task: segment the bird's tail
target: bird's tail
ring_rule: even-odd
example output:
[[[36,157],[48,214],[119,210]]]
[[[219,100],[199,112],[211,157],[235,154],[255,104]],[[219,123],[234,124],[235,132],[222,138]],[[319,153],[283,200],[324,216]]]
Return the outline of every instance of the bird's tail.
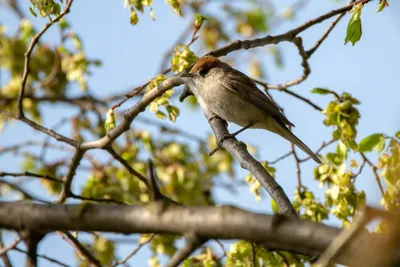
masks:
[[[313,159],[316,163],[321,164],[322,164],[322,162],[320,158],[308,147],[285,126],[284,125],[280,125],[280,127],[276,127],[278,131],[276,132],[280,135],[286,139],[294,144],[301,149]]]

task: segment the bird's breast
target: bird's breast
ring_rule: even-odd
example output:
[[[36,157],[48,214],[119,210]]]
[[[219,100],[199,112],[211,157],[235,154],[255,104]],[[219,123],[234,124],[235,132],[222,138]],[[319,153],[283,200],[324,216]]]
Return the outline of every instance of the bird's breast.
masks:
[[[237,94],[228,90],[221,85],[213,84],[208,86],[203,92],[202,100],[207,107],[214,113],[220,117],[227,121],[232,122],[243,127],[247,126],[251,122],[257,122],[262,121],[266,118],[266,114],[256,106],[250,103],[241,97]]]

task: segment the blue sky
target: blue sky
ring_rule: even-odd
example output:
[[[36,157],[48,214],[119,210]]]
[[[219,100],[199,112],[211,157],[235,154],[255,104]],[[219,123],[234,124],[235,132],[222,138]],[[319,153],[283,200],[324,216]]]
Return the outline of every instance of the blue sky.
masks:
[[[372,133],[381,132],[393,134],[400,129],[400,115],[398,73],[400,58],[398,47],[400,40],[400,20],[397,14],[400,10],[400,2],[390,1],[391,6],[382,13],[376,13],[377,1],[373,1],[364,8],[362,16],[363,34],[361,41],[354,46],[343,45],[347,24],[350,16],[346,16],[337,26],[328,39],[313,56],[310,61],[312,73],[306,81],[292,89],[324,106],[332,99],[328,96],[315,96],[308,92],[315,87],[327,87],[338,92],[347,91],[361,101],[360,110],[362,116],[358,127],[359,139]],[[129,23],[129,11],[123,8],[123,1],[86,0],[82,1],[75,0],[68,18],[73,28],[82,38],[88,57],[102,60],[103,66],[94,70],[89,80],[89,89],[99,96],[110,95],[116,92],[124,92],[152,78],[157,72],[165,51],[170,48],[182,31],[192,20],[191,15],[181,19],[173,13],[171,8],[162,1],[155,1],[153,6],[157,22],[153,22],[147,12],[139,17],[139,24],[133,27]],[[272,92],[279,105],[284,107],[288,118],[296,125],[294,133],[313,149],[318,148],[323,141],[329,140],[331,131],[322,124],[323,116],[307,105],[287,95],[277,92]],[[249,130],[238,136],[242,141],[259,146],[259,159],[273,159],[285,153],[290,147],[288,142],[270,133],[260,130]],[[280,45],[284,53],[285,69],[276,69],[267,53],[262,60],[267,71],[267,81],[271,83],[279,83],[296,78],[301,74],[300,59],[295,48],[287,43]],[[233,204],[246,209],[262,212],[270,212],[270,197],[265,194],[262,201],[257,202],[246,187],[240,187],[236,196],[232,196],[226,190],[216,189],[214,193],[219,204]],[[345,4],[345,1],[325,1],[323,5],[317,1],[310,2],[291,22],[285,23],[278,28],[272,30],[272,34],[281,33],[325,12]],[[191,110],[176,100],[176,105],[181,108],[181,114],[175,125],[201,136],[205,136],[211,131],[206,120],[201,112]],[[39,252],[71,264],[74,257],[72,248],[56,235],[50,235],[41,244]],[[27,140],[43,140],[43,136],[32,132],[28,127],[17,122],[0,134],[0,146]],[[296,183],[296,175],[293,160],[286,160],[277,165],[277,180],[292,199]],[[373,205],[379,204],[380,196],[377,185],[370,170],[365,170],[357,180],[357,188],[367,191],[367,202]],[[48,106],[43,109],[45,116],[44,124],[49,127],[68,114],[73,114],[75,110],[65,107],[58,109]],[[307,162],[303,170],[303,183],[315,192],[318,197],[323,201],[323,191],[313,179],[312,170],[316,163]],[[325,29],[329,22],[325,22],[305,32],[302,36],[306,48],[311,47]],[[14,32],[17,26],[17,18],[7,9],[0,5],[0,23],[7,25],[9,32]],[[0,161],[0,170],[16,172],[20,162],[10,156],[1,156]],[[128,263],[144,267],[150,252],[145,248]],[[55,26],[43,36],[42,40],[54,44],[58,39],[58,33]],[[85,172],[79,171],[74,182],[74,187],[77,192],[86,179]],[[46,23],[45,19],[31,17],[25,3],[23,8],[38,29]],[[132,243],[122,246],[118,251],[119,256],[127,255],[136,245]],[[46,194],[34,181],[27,188],[36,195]],[[17,253],[11,252],[12,259],[16,266],[22,266],[24,257]],[[218,4],[213,1],[206,13],[218,14]],[[278,11],[294,2],[286,0],[278,2]],[[134,103],[135,99],[127,102],[121,110],[125,109]],[[238,169],[238,177],[243,177],[248,173]],[[247,66],[239,65],[235,66],[247,73]],[[41,260],[41,266],[52,266],[49,262]],[[101,159],[107,154],[96,151],[97,156]],[[244,55],[246,51],[234,52],[233,56]],[[60,131],[69,135],[68,127],[64,127]],[[12,235],[6,235],[7,243],[13,240]],[[195,44],[194,51],[204,53]],[[2,71],[1,86],[6,82]],[[137,123],[142,127],[154,130],[144,124]],[[154,117],[147,111],[143,116]],[[79,93],[78,87],[74,86],[74,92]],[[332,220],[331,224],[338,225],[337,221]],[[375,159],[377,155],[371,154],[370,158]],[[229,126],[233,130],[237,126]],[[333,147],[325,151],[333,151]]]

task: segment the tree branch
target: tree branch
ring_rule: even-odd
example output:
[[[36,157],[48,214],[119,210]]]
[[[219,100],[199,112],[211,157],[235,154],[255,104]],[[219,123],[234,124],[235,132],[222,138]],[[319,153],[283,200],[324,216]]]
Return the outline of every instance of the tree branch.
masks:
[[[135,206],[121,206],[101,204],[93,205],[88,203],[83,210],[81,205],[58,204],[50,205],[19,203],[0,203],[0,228],[20,230],[39,229],[46,232],[57,231],[94,231],[128,233],[152,233],[175,234],[183,235],[189,232],[193,232],[208,239],[243,239],[252,242],[266,244],[268,248],[286,251],[306,251],[310,254],[323,252],[340,232],[337,228],[328,226],[297,218],[280,215],[267,215],[248,212],[231,206],[186,207],[169,202],[158,201],[147,205]],[[342,264],[351,264],[352,260],[367,262],[371,264],[377,263],[375,253],[371,253],[375,248],[378,253],[385,253],[379,249],[386,239],[373,235],[365,234],[356,237],[347,245],[345,250],[338,256],[338,262]]]
[[[59,234],[64,240],[68,239],[67,242],[69,242],[78,252],[81,255],[92,265],[89,266],[92,266],[101,267],[101,263],[75,238],[72,234],[67,231],[64,232]],[[65,235],[66,237],[63,236]]]
[[[66,5],[63,11],[56,17],[45,25],[43,29],[37,34],[32,39],[27,51],[24,53],[25,59],[23,77],[22,76],[21,86],[18,97],[17,104],[17,118],[19,119],[24,117],[23,108],[23,101],[27,79],[30,72],[30,58],[33,50],[35,46],[39,41],[39,40],[44,33],[55,23],[61,19],[62,17],[68,13],[72,4],[73,0],[69,0],[66,4]]]
[[[267,45],[272,44],[277,44],[284,41],[290,41],[294,39],[297,35],[311,27],[316,24],[323,22],[323,21],[339,14],[341,14],[351,10],[353,6],[359,3],[367,3],[371,0],[360,0],[353,3],[347,5],[343,7],[329,12],[314,19],[310,20],[296,28],[289,31],[283,34],[274,36],[269,35],[264,37],[250,40],[237,40],[227,45],[207,54],[212,56],[219,57],[224,56],[234,51],[245,49],[246,50],[253,48]]]
[[[130,129],[131,122],[135,119],[137,115],[144,111],[149,104],[155,99],[160,96],[166,91],[173,87],[178,86],[184,83],[184,79],[177,75],[175,75],[167,79],[161,83],[155,88],[149,92],[145,94],[141,100],[137,102],[134,106],[124,112],[124,118],[121,123],[117,125],[117,127],[109,131],[107,135],[95,141],[86,142],[81,145],[81,149],[84,151],[97,148],[104,149],[108,147],[113,141],[126,131]]]
[[[63,187],[56,202],[57,203],[61,203],[65,201],[67,197],[71,196],[71,187],[72,181],[76,173],[77,168],[78,168],[83,157],[84,153],[80,148],[77,148],[70,162],[68,171],[66,175],[63,179],[63,183],[64,183]]]
[[[114,267],[125,263],[132,257],[145,245],[151,242],[151,241],[154,237],[157,234],[151,234],[147,241],[144,242],[139,244],[135,250],[134,250],[128,255],[123,259],[118,261],[113,265]]]
[[[39,174],[26,171],[21,173],[17,173],[1,172],[0,170],[0,177],[10,176],[15,177],[32,177],[49,180],[54,182],[61,183],[62,183],[62,179],[57,178],[46,174]]]
[[[190,233],[186,235],[185,234],[186,244],[186,245],[181,249],[177,251],[166,265],[166,267],[176,267],[183,261],[188,257],[197,249],[204,244],[207,240],[208,239],[203,238],[198,235],[194,233]]]
[[[220,143],[221,147],[227,151],[238,160],[242,168],[246,169],[255,176],[255,177],[267,191],[279,208],[279,213],[294,216],[298,216],[296,211],[280,185],[276,181],[257,160],[254,159],[247,150],[246,145],[233,137],[229,138],[223,138],[229,135],[225,122],[221,118],[217,117],[209,111],[203,109],[216,137],[217,143]]]
[[[145,184],[148,189],[151,190],[151,186],[148,179],[138,172],[131,167],[126,160],[125,160],[117,153],[115,151],[112,147],[109,147],[107,150],[113,157],[115,159],[128,170],[129,173],[135,176],[141,181]]]

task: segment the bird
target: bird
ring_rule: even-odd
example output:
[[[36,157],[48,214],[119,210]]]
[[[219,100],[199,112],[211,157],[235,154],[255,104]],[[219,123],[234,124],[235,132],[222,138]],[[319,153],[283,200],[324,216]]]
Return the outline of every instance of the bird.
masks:
[[[193,65],[188,72],[182,73],[181,77],[190,79],[187,84],[191,91],[195,91],[196,98],[201,107],[205,107],[219,117],[227,121],[238,125],[244,127],[234,135],[248,128],[259,129],[264,129],[280,136],[291,142],[302,150],[312,158],[318,165],[322,163],[320,158],[296,136],[291,132],[290,127],[294,127],[294,124],[288,120],[277,105],[265,94],[257,87],[254,81],[245,74],[233,68],[228,64],[213,56],[204,56]]]

